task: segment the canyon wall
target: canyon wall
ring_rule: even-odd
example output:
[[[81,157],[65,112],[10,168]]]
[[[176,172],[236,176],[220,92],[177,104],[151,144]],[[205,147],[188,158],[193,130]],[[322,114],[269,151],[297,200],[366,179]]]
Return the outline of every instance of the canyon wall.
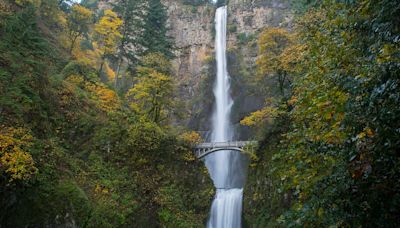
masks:
[[[169,34],[175,41],[176,57],[173,64],[177,79],[178,87],[178,96],[184,100],[182,107],[186,115],[182,118],[183,124],[195,130],[207,132],[209,128],[209,116],[213,104],[212,85],[215,74],[214,41],[214,22],[215,6],[207,3],[198,6],[186,5],[179,0],[164,0],[163,2],[167,9],[169,18],[168,20]],[[247,79],[255,74],[255,63],[257,52],[256,40],[261,30],[267,27],[281,27],[290,28],[292,19],[289,0],[228,0],[228,66],[232,81],[233,96],[235,100],[233,122],[239,128],[238,122],[248,113],[257,109],[263,104],[263,100],[252,91]]]

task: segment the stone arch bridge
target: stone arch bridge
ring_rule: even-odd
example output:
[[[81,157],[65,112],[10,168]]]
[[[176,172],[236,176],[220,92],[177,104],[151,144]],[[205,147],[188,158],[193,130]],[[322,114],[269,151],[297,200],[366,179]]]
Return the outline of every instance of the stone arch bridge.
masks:
[[[258,145],[258,141],[235,141],[233,142],[218,142],[202,143],[198,144],[193,148],[195,155],[198,159],[200,159],[212,153],[223,150],[227,150],[236,151],[244,153],[249,152],[251,154]]]

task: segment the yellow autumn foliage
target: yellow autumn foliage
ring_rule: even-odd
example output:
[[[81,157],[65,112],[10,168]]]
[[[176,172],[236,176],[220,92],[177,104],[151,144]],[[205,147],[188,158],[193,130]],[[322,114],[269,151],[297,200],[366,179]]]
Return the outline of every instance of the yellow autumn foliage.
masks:
[[[258,126],[262,123],[269,121],[278,116],[280,112],[276,107],[267,106],[250,114],[250,115],[241,120],[240,123],[241,125],[253,127]]]
[[[197,144],[203,142],[204,140],[201,136],[201,135],[194,131],[189,131],[191,132],[186,132],[180,135],[179,138],[180,139],[190,144]]]
[[[111,67],[110,68],[109,64],[105,64],[105,70],[107,77],[109,81],[113,81],[115,78],[116,73],[115,73]]]
[[[105,112],[110,112],[117,111],[118,108],[119,110],[120,105],[120,101],[116,93],[112,90],[108,88],[104,85],[97,83],[98,84],[86,83],[85,85],[85,89],[90,92],[91,92],[92,96],[92,98],[96,103],[97,107],[101,110]]]
[[[92,42],[92,49],[81,50],[80,48],[75,48],[72,53],[76,60],[78,62],[82,64],[90,67],[95,66],[100,64],[101,52],[96,42]]]
[[[25,150],[32,146],[32,142],[33,138],[31,134],[26,129],[20,128],[13,128],[1,126],[3,127],[0,130],[0,172],[5,173],[9,178],[9,182],[12,182],[20,180],[28,180],[36,174],[39,170],[35,167],[35,163],[31,155],[27,152]]]
[[[73,16],[72,18],[79,22],[81,21],[85,21],[86,24],[86,21],[91,19],[93,15],[93,12],[87,8],[86,8],[79,4],[74,4],[71,8],[71,14],[73,14]]]
[[[300,46],[290,47],[293,43],[293,36],[287,30],[280,28],[268,28],[262,32],[258,40],[259,54],[257,60],[258,72],[258,76],[261,77],[267,74],[271,74],[276,73],[279,71],[287,71],[292,69],[292,62],[299,61],[295,58],[299,58],[302,57],[292,53],[301,47]],[[288,46],[291,49],[287,49]]]
[[[114,90],[107,88],[105,84],[99,83],[94,83],[86,81],[82,76],[78,75],[70,75],[66,80],[66,81],[75,85],[83,89],[88,92],[89,92],[91,100],[95,102],[96,106],[101,110],[105,112],[111,112],[116,111],[121,107],[121,102],[118,96]]]
[[[15,3],[20,6],[25,6],[29,4],[32,4],[37,7],[38,6],[40,6],[41,2],[41,0],[15,0]]]
[[[173,105],[172,97],[174,85],[173,81],[171,76],[165,73],[162,73],[152,68],[143,67],[139,67],[138,70],[139,77],[138,81],[133,88],[129,90],[125,96],[129,102],[130,107],[137,112],[142,114],[146,116],[151,120],[158,123],[166,118],[168,114],[169,108]]]
[[[98,39],[103,55],[113,53],[115,50],[116,45],[118,41],[122,36],[120,32],[119,33],[119,29],[123,22],[118,16],[116,13],[111,10],[105,10],[104,15],[95,26],[95,31],[98,37]]]
[[[68,20],[66,22],[67,34],[70,42],[70,46],[69,49],[71,53],[78,42],[79,38],[89,31],[89,25],[92,21],[93,13],[92,11],[84,7],[79,4],[75,4],[71,7],[71,11],[68,16]]]

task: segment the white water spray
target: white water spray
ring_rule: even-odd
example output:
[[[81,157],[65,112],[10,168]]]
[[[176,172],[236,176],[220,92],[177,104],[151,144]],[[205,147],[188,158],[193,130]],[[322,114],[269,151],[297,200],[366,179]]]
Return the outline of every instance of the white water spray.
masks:
[[[240,164],[240,153],[229,151],[220,151],[206,157],[205,162],[215,186],[217,190],[211,209],[210,216],[208,223],[208,228],[236,228],[241,227],[241,219],[244,176],[242,168]],[[233,102],[230,96],[230,80],[227,69],[226,44],[227,7],[224,6],[217,9],[215,18],[216,36],[215,44],[217,67],[217,75],[214,90],[216,102],[215,110],[213,114],[212,124],[212,142],[225,142],[232,141],[233,137],[233,129],[230,120],[231,110]]]

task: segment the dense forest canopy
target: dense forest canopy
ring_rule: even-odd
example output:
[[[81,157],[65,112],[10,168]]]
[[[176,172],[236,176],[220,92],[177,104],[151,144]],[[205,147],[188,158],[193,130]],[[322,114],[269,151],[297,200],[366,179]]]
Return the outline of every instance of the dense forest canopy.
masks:
[[[200,134],[175,124],[182,114],[172,62],[176,49],[173,38],[168,36],[167,10],[160,0],[116,0],[102,8],[97,0],[69,1],[61,0],[0,0],[0,227],[202,227],[206,222],[214,190],[203,164],[194,157],[190,147],[202,141]],[[241,119],[241,124],[252,128],[261,147],[252,156],[244,202],[244,226],[253,227],[398,227],[400,220],[400,0],[304,0],[292,2],[294,18],[292,28],[266,27],[257,38],[256,74],[245,78],[265,100],[265,106]],[[210,1],[192,0],[178,0],[184,4],[198,7]]]

